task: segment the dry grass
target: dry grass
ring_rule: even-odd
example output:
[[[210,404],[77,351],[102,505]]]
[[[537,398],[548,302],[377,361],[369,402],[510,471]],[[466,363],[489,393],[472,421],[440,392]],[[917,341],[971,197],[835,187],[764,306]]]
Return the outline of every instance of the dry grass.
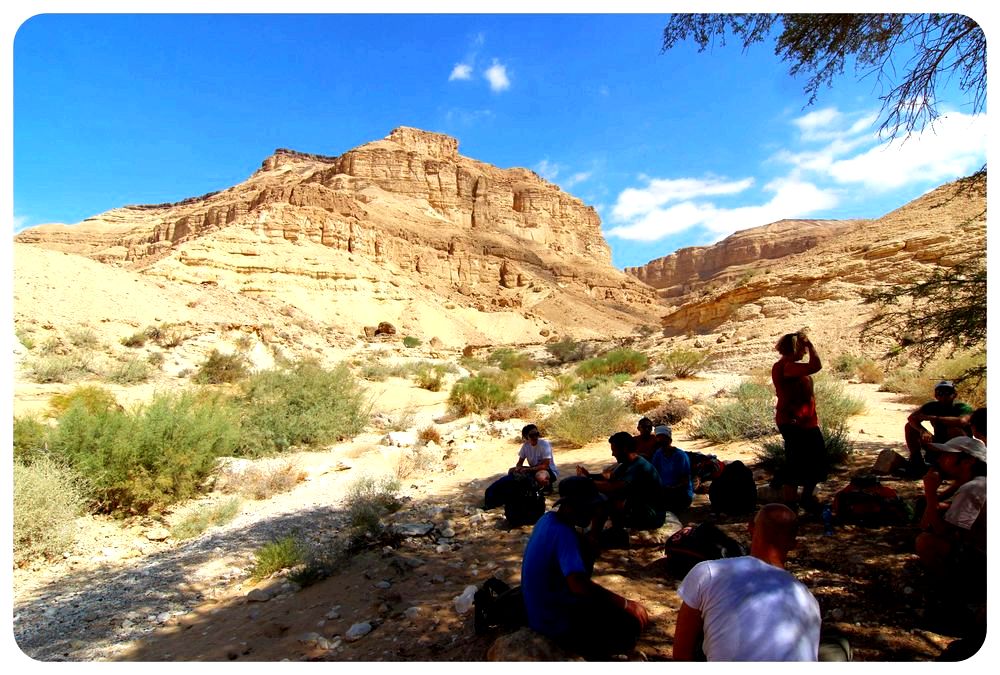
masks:
[[[216,486],[225,493],[236,493],[248,499],[263,500],[277,494],[290,491],[307,476],[294,462],[285,460],[275,463],[251,464],[241,468],[231,464],[220,472],[216,479]]]

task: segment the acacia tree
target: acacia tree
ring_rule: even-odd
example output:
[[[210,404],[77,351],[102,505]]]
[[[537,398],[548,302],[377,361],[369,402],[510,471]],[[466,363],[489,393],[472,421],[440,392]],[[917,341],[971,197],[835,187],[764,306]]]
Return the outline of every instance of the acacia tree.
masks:
[[[939,88],[955,76],[961,93],[970,97],[972,113],[983,112],[986,101],[986,42],[984,32],[972,18],[959,14],[673,14],[663,32],[663,52],[690,38],[704,51],[717,42],[724,46],[729,33],[742,41],[744,50],[765,40],[780,26],[774,53],[790,64],[790,75],[808,74],[804,89],[810,105],[815,102],[823,85],[829,87],[851,62],[857,76],[874,76],[887,92],[880,96],[883,105],[879,133],[890,138],[921,130],[938,116]]]

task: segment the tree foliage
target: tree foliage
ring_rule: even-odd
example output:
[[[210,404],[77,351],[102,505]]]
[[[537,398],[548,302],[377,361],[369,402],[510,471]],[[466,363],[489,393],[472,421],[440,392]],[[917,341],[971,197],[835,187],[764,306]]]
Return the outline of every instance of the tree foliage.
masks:
[[[985,256],[977,253],[951,268],[939,268],[927,277],[908,283],[893,285],[865,293],[865,302],[879,304],[878,313],[865,324],[862,335],[891,336],[896,340],[899,348],[916,357],[922,366],[943,351],[969,350],[978,351],[984,350],[986,345],[987,295],[987,273]],[[985,376],[985,365],[973,367],[961,379]]]
[[[789,73],[793,76],[803,74],[809,77],[804,89],[810,105],[815,102],[822,87],[831,85],[852,61],[855,74],[874,77],[883,88],[880,132],[890,138],[921,130],[938,117],[939,88],[955,77],[961,93],[971,97],[971,109],[974,114],[984,110],[986,101],[986,39],[983,31],[973,19],[960,14],[673,14],[664,30],[663,51],[691,37],[702,51],[716,44],[725,45],[729,33],[742,41],[744,50],[768,38],[780,26],[774,53],[790,65]]]

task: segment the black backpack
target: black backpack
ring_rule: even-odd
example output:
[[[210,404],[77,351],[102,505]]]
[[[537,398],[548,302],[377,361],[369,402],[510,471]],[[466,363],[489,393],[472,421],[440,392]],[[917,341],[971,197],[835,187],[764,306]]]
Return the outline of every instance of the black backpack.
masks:
[[[747,550],[744,546],[711,523],[706,522],[695,526],[687,526],[674,533],[666,542],[664,551],[669,572],[677,578],[681,578],[687,574],[693,566],[702,561],[743,556],[747,555]]]
[[[750,513],[755,509],[757,501],[757,490],[752,471],[740,461],[736,460],[726,464],[722,472],[712,483],[709,490],[709,496],[713,512],[732,514],[736,515]]]
[[[544,514],[546,506],[545,498],[534,478],[527,480],[520,480],[514,481],[510,492],[504,505],[504,512],[506,520],[509,526],[514,527],[525,525],[533,525]]]
[[[526,612],[520,586],[512,587],[503,581],[494,577],[489,577],[474,595],[474,627],[476,634],[484,634],[495,628],[509,628],[526,625],[527,621]]]

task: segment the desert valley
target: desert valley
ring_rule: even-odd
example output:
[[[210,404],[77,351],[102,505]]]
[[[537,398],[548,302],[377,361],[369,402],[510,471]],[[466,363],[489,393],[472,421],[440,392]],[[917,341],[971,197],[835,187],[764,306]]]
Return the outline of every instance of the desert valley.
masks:
[[[90,386],[123,418],[141,413],[156,397],[190,392],[197,403],[234,397],[263,420],[266,410],[245,387],[250,378],[307,364],[352,378],[344,398],[358,401],[355,424],[332,442],[291,441],[266,435],[270,452],[240,452],[217,460],[181,499],[149,505],[181,490],[150,478],[149,501],[93,509],[63,520],[73,534],[55,551],[15,553],[13,631],[19,650],[38,661],[462,661],[573,658],[552,652],[537,653],[497,632],[478,636],[457,598],[492,575],[516,585],[530,527],[508,528],[501,510],[483,511],[483,490],[515,462],[522,425],[540,423],[565,477],[579,464],[596,471],[611,462],[606,438],[648,414],[672,425],[677,446],[750,465],[764,501],[771,473],[760,462],[762,438],[722,440],[706,436],[703,421],[773,363],[776,338],[805,328],[824,357],[824,375],[858,405],[844,424],[851,451],[818,493],[826,501],[888,448],[904,453],[902,427],[924,388],[952,374],[946,358],[921,369],[898,350],[898,339],[863,331],[878,307],[864,300],[869,291],[918,279],[986,254],[986,177],[946,184],[897,209],[862,220],[786,220],[743,230],[710,246],[686,248],[623,271],[614,268],[596,210],[526,168],[501,169],[459,154],[456,138],[402,126],[336,158],[279,148],[242,184],[175,203],[122,206],[73,225],[52,224],[27,229],[14,237],[12,402],[16,428],[43,435],[67,429],[74,393]],[[932,600],[912,549],[917,526],[837,526],[831,536],[817,519],[803,521],[802,540],[789,565],[820,600],[824,623],[849,638],[858,661],[927,661],[936,659],[955,636],[926,610]],[[642,599],[654,622],[631,659],[669,660],[680,583],[663,566],[663,539],[682,525],[711,519],[735,537],[745,537],[745,519],[711,513],[707,494],[697,494],[692,508],[659,531],[601,557],[594,578],[610,588]],[[611,426],[581,438],[565,430],[573,406],[599,395],[619,406]],[[362,526],[356,515],[360,486],[389,486],[393,504]],[[455,392],[470,380],[508,383],[494,405],[475,405]],[[300,560],[261,573],[262,549],[293,540]],[[639,364],[627,371],[582,373],[580,364],[601,362],[610,353],[627,354]],[[907,500],[921,494],[921,482],[883,476]],[[229,516],[185,534],[182,526],[229,505]],[[244,488],[263,475],[286,484],[252,494]],[[985,385],[961,391],[970,404],[985,405]],[[886,385],[908,372],[910,390]],[[212,376],[210,362],[238,373]]]

